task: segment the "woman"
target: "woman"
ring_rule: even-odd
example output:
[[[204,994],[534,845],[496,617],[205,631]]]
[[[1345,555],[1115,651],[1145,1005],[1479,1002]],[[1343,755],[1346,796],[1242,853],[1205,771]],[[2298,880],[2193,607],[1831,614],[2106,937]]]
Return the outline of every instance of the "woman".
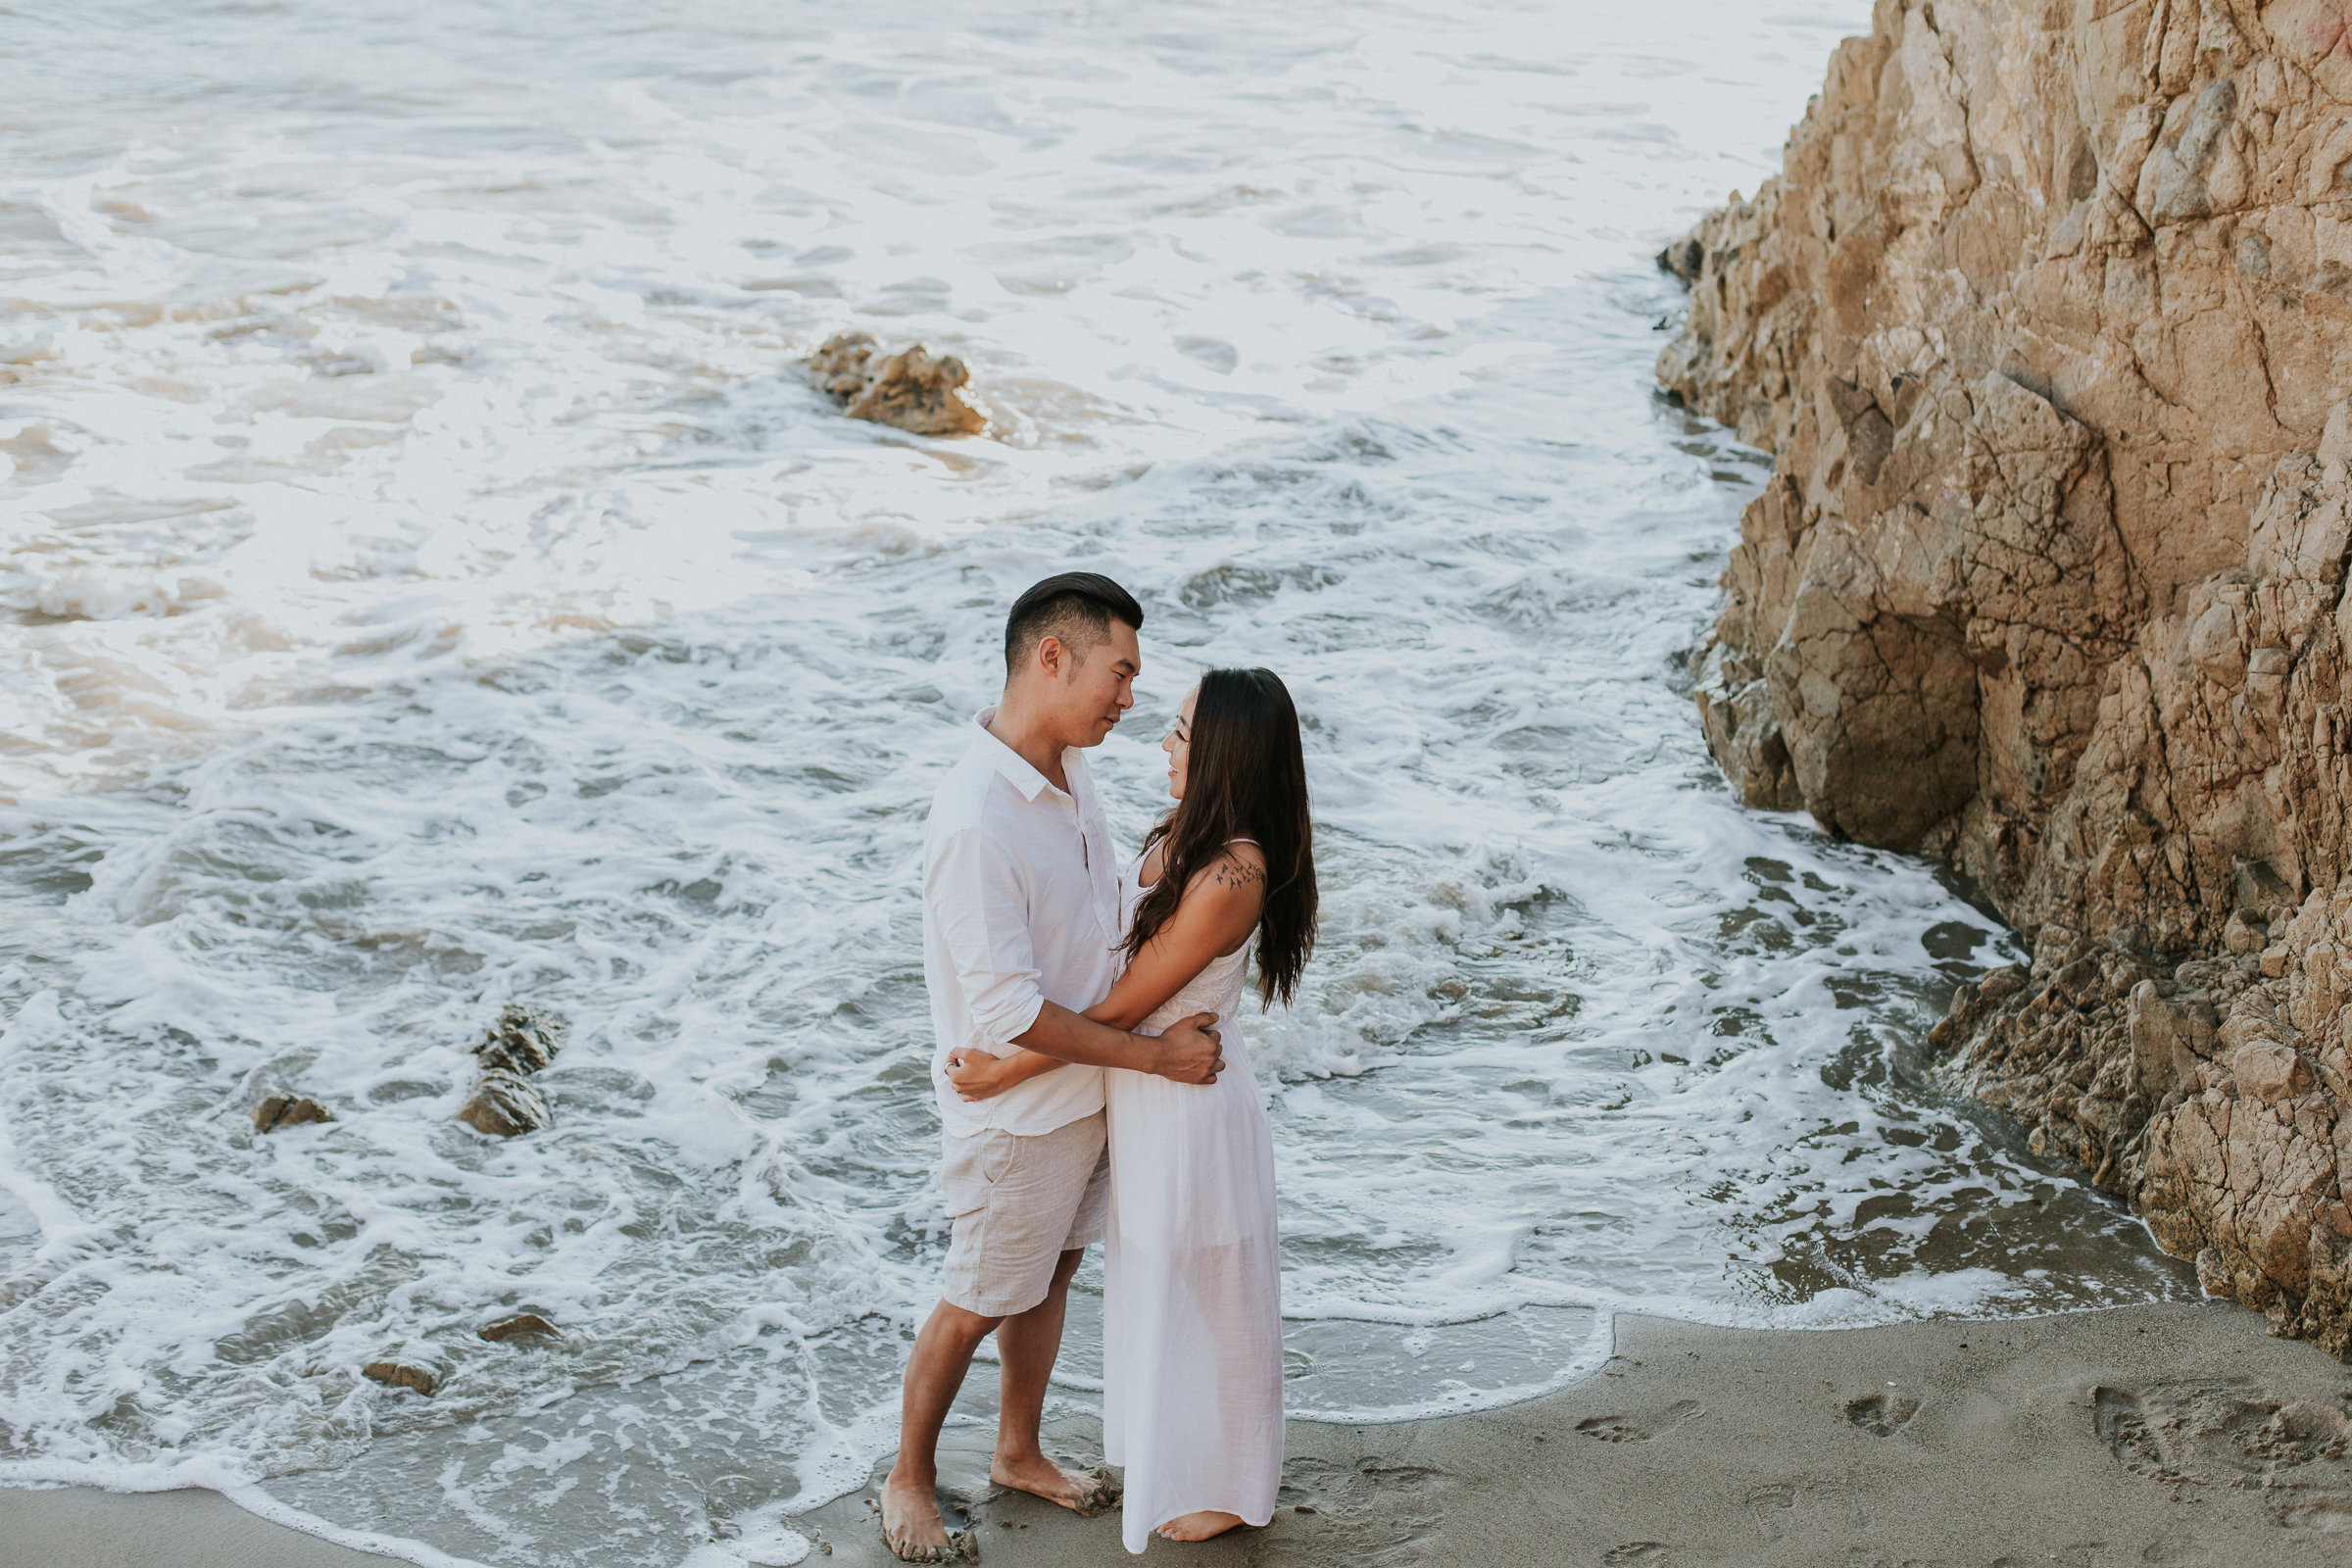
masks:
[[[1127,965],[1107,998],[1085,1015],[1117,1027],[1155,1030],[1198,1012],[1215,1012],[1228,1067],[1213,1084],[1193,1086],[1132,1071],[1106,1071],[1111,1204],[1105,1246],[1105,1455],[1125,1468],[1124,1544],[1141,1553],[1151,1534],[1190,1542],[1270,1520],[1280,1479],[1283,1442],[1279,1263],[1271,1136],[1236,1020],[1254,934],[1261,1008],[1292,998],[1314,940],[1316,900],[1307,796],[1297,713],[1285,686],[1270,670],[1207,671],[1163,743],[1175,806],[1152,830],[1135,867],[1121,880]],[[981,1100],[1062,1063],[1033,1052],[1001,1057],[967,1053],[948,1070],[965,1099]]]

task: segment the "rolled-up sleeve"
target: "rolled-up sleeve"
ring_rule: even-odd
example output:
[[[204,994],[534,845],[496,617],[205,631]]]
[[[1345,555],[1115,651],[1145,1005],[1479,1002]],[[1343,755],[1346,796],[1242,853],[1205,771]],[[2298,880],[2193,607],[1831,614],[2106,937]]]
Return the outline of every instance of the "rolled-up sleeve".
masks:
[[[1020,867],[1003,844],[974,828],[954,833],[940,848],[929,869],[924,895],[927,912],[935,924],[978,1037],[968,1044],[984,1048],[1007,1044],[1034,1025],[1045,1002],[1028,924],[1027,898]]]

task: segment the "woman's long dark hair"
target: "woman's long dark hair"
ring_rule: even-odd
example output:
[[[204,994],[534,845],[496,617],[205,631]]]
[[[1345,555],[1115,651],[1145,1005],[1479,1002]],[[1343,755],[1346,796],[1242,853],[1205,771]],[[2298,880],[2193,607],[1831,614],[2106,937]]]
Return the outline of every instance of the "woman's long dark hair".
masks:
[[[1298,715],[1287,688],[1271,670],[1210,669],[1200,680],[1191,731],[1185,797],[1153,828],[1145,845],[1162,844],[1162,872],[1138,906],[1124,949],[1132,959],[1171,918],[1194,877],[1220,858],[1233,838],[1254,839],[1264,856],[1267,877],[1258,929],[1257,962],[1262,1005],[1291,1001],[1315,940],[1317,900],[1308,798]]]

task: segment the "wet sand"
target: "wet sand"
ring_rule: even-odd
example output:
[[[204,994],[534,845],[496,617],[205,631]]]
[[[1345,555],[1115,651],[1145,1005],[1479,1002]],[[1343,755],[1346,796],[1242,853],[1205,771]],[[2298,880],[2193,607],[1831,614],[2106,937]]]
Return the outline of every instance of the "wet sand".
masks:
[[[1620,1317],[1614,1356],[1598,1374],[1554,1396],[1503,1410],[1374,1429],[1293,1423],[1281,1508],[1270,1526],[1185,1547],[1155,1542],[1148,1557],[1203,1564],[1520,1565],[1924,1568],[2342,1562],[2352,1551],[2352,1371],[2307,1346],[2270,1339],[2259,1315],[2219,1303],[2143,1306],[2023,1321],[1935,1321],[1857,1331],[1761,1333]],[[336,1568],[378,1560],[254,1520],[211,1493],[119,1496],[82,1490],[0,1493],[0,1538],[10,1568]],[[1115,1515],[1085,1521],[1019,1494],[994,1494],[985,1482],[985,1433],[962,1429],[943,1456],[947,1487],[970,1513],[986,1562],[1054,1568],[1124,1561]],[[835,1568],[889,1563],[867,1509],[870,1488],[794,1521],[829,1548],[807,1559]],[[1052,1443],[1076,1463],[1098,1458],[1091,1422],[1056,1423]]]

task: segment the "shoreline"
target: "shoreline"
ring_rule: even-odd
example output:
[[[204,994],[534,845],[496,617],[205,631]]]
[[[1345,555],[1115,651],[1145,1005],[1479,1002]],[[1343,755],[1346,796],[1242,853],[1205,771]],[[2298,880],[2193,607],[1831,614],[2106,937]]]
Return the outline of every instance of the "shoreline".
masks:
[[[2230,1303],[2152,1303],[2025,1319],[1935,1320],[1854,1329],[1758,1331],[1619,1314],[1609,1360],[1577,1384],[1517,1405],[1380,1427],[1291,1422],[1282,1497],[1271,1524],[1189,1547],[1154,1542],[1150,1557],[1211,1564],[1643,1564],[1655,1568],[1832,1563],[2022,1568],[2026,1564],[2336,1562],[2352,1532],[2352,1370],[2305,1344],[2270,1338],[2265,1318]],[[79,1486],[46,1491],[0,1489],[0,1537],[24,1568],[348,1568],[401,1560],[346,1547],[248,1513],[218,1492],[117,1494]],[[1089,1520],[986,1485],[986,1434],[953,1428],[942,1451],[943,1490],[972,1517],[984,1561],[1058,1567],[1125,1561],[1116,1513]],[[805,1560],[839,1568],[892,1563],[866,1511],[872,1485],[785,1522],[820,1546]],[[1090,1465],[1100,1456],[1095,1422],[1069,1417],[1049,1424],[1049,1446]],[[697,1568],[740,1559],[697,1551]]]

